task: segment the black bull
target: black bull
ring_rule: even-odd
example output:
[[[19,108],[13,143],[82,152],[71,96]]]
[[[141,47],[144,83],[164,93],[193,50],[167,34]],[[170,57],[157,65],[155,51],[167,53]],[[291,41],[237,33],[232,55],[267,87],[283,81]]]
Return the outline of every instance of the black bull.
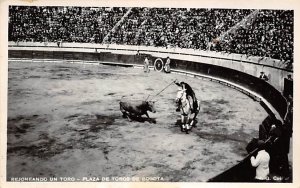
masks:
[[[133,116],[137,117],[141,117],[142,115],[146,115],[149,119],[149,116],[147,112],[148,111],[155,113],[156,111],[154,105],[155,102],[151,101],[121,101],[120,104],[120,109],[123,114],[123,117],[127,117],[130,121],[132,119],[129,119]]]

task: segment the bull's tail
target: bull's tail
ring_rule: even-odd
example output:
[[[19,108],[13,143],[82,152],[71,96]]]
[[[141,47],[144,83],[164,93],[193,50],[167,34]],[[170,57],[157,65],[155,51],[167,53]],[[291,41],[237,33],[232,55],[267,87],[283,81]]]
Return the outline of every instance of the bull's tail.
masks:
[[[123,109],[124,111],[124,106],[123,108],[124,103],[121,101],[119,103],[121,112]]]
[[[122,113],[124,118],[126,118],[127,117],[126,110],[125,110],[123,105],[125,104],[123,102],[119,102],[120,106],[120,110]]]
[[[197,111],[199,112],[201,109],[201,101],[199,100],[197,100]]]

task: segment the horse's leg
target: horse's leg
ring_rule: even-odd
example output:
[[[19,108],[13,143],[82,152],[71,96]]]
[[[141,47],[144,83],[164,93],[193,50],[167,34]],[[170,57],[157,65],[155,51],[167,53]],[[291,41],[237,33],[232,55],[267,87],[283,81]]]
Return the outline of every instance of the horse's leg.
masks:
[[[194,113],[194,116],[190,124],[192,127],[196,127],[196,122],[195,124],[196,118],[197,116],[200,111],[200,102],[198,99],[197,102],[198,106]]]
[[[187,135],[188,134],[190,129],[189,124],[189,113],[186,118],[185,127],[186,127],[185,131]]]
[[[188,113],[186,121],[186,129],[189,130],[190,129],[189,124],[190,117],[190,113]]]
[[[185,116],[183,115],[181,115],[181,131],[183,132],[185,128],[185,122],[184,119],[185,121]]]
[[[189,100],[188,99],[189,104],[188,102],[187,110],[188,114],[187,112],[186,128],[186,132],[187,134],[189,129],[190,130],[191,129],[190,124],[190,120],[192,113],[192,105],[191,105]]]
[[[198,111],[199,110],[195,111],[192,119],[191,118],[190,126],[192,127],[196,127],[195,121],[196,119],[197,113],[198,115]]]

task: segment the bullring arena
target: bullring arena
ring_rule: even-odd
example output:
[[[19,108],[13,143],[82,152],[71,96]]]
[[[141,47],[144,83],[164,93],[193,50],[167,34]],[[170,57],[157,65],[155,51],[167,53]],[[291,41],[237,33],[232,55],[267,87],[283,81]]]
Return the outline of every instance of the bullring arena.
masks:
[[[281,92],[284,87],[284,78],[293,71],[280,67],[280,61],[276,61],[270,66],[271,60],[260,60],[258,64],[258,57],[249,58],[236,54],[226,55],[216,52],[206,52],[189,49],[171,49],[125,45],[76,43],[63,42],[59,43],[23,42],[9,42],[8,85],[7,154],[7,181],[22,181],[22,177],[51,178],[66,178],[57,181],[148,181],[181,182],[232,181],[251,181],[243,176],[251,174],[255,169],[244,172],[238,177],[238,172],[249,169],[249,159],[255,152],[248,154],[246,148],[251,139],[259,137],[259,126],[273,118],[283,121],[287,110],[287,103]],[[175,111],[175,100],[177,89],[176,84],[170,84],[175,80],[184,81],[191,85],[201,103],[196,126],[187,134],[180,131],[180,113]],[[131,121],[123,117],[118,104],[122,99],[140,101],[146,100],[149,95],[154,96],[156,113],[149,113],[150,119],[144,117]],[[163,63],[168,55],[171,59],[171,74],[153,70],[156,60]],[[269,82],[259,79],[258,74],[262,69],[272,75]],[[150,73],[145,73],[142,69],[145,55],[150,58]],[[289,151],[289,164],[292,169],[292,152]]]

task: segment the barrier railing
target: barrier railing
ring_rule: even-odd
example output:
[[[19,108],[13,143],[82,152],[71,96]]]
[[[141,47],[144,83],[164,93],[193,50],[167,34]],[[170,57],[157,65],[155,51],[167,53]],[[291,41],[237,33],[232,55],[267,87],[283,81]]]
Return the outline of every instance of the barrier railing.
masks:
[[[25,46],[28,50],[37,51],[41,50],[48,51],[62,51],[85,52],[98,52],[96,53],[111,52],[117,54],[123,54],[134,55],[138,53],[143,53],[164,58],[168,56],[172,59],[178,59],[187,61],[203,63],[230,68],[258,77],[261,71],[265,72],[270,77],[268,82],[278,90],[283,92],[284,84],[284,78],[293,74],[293,70],[286,68],[287,64],[285,62],[275,59],[249,56],[238,54],[199,50],[174,48],[168,48],[145,46],[122,45],[110,44],[105,44],[73,43],[62,43],[58,45],[57,43],[28,42],[9,42],[9,49],[22,50]]]
[[[267,82],[256,77],[243,72],[222,66],[218,66],[214,64],[203,63],[178,59],[172,59],[171,68],[177,70],[187,71],[195,73],[199,73],[210,76],[226,80],[239,85],[257,93],[267,100],[274,108],[279,113],[281,118],[285,116],[287,108],[286,100],[278,90],[268,82]],[[112,53],[108,51],[96,52],[91,50],[82,52],[72,51],[74,49],[64,48],[55,48],[55,51],[51,51],[47,50],[43,51],[43,48],[37,51],[30,48],[19,47],[17,48],[12,48],[9,52],[9,57],[13,58],[46,59],[61,59],[67,61],[71,61],[82,60],[86,62],[88,61],[107,62],[118,62],[128,64],[142,64],[144,59],[143,55],[128,54]],[[150,57],[152,57],[151,63],[152,67],[156,58],[164,58],[158,54],[154,54]]]

